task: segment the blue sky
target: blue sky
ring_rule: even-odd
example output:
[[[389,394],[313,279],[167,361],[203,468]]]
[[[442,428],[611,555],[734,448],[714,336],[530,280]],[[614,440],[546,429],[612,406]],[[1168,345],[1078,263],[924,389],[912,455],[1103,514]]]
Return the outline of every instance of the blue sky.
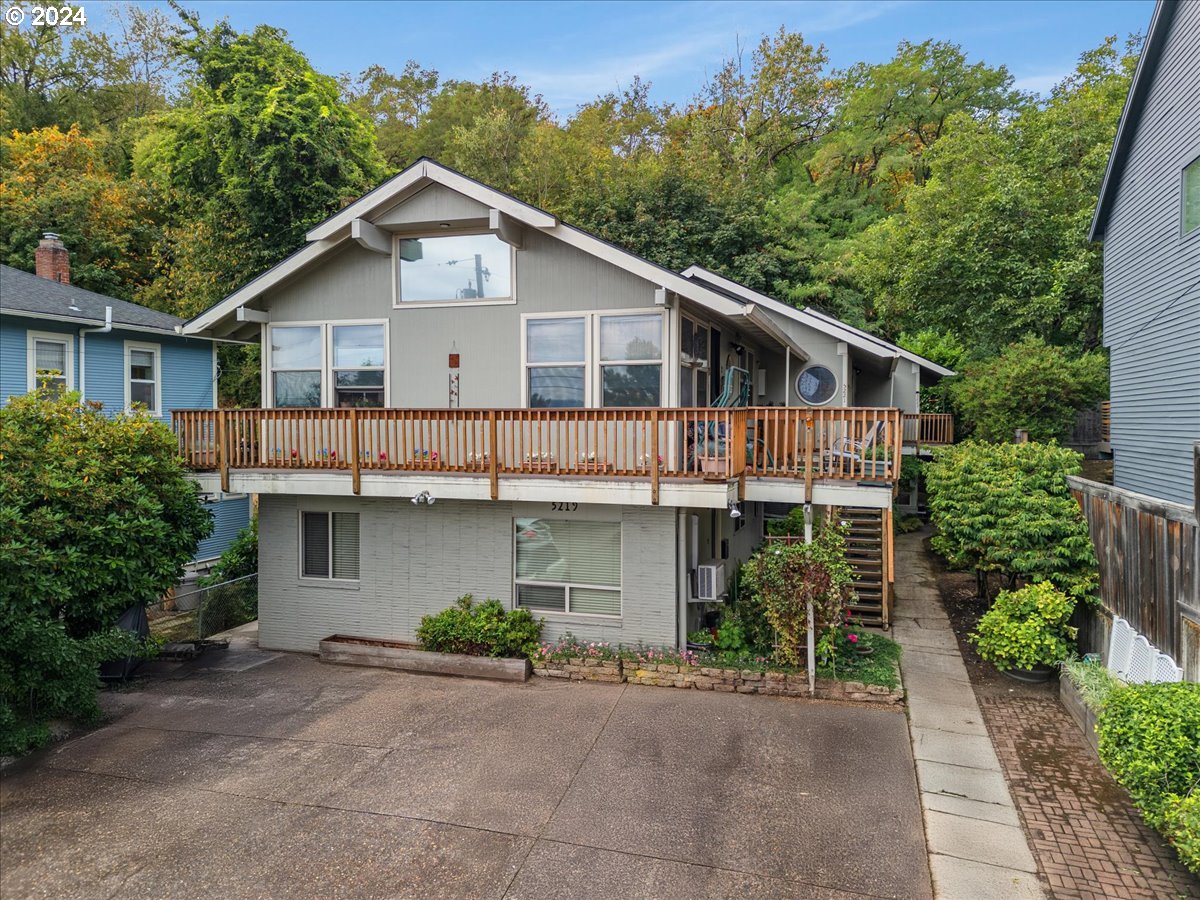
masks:
[[[750,46],[782,25],[826,46],[834,66],[887,60],[900,40],[941,39],[961,44],[971,59],[1008,67],[1021,89],[1045,91],[1071,69],[1080,53],[1099,44],[1105,35],[1145,32],[1153,11],[1153,0],[1108,0],[1104,2],[951,2],[931,0],[775,2],[697,0],[690,2],[301,2],[188,2],[208,23],[226,16],[238,30],[264,23],[283,28],[318,69],[329,74],[356,73],[374,62],[398,71],[409,57],[449,78],[477,80],[496,70],[508,70],[543,96],[560,116],[598,95],[629,83],[636,74],[652,82],[654,100],[685,104],[712,71],[741,44]]]

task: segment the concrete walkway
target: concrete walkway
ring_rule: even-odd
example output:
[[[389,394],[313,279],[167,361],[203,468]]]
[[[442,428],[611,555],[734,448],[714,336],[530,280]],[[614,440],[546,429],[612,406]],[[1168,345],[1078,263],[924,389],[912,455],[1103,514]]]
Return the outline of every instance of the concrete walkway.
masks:
[[[896,599],[892,637],[903,646],[902,675],[908,695],[910,732],[923,812],[935,897],[958,900],[978,900],[1044,897],[1034,861],[948,619],[939,599],[933,565],[923,547],[924,532],[898,536],[896,547]]]

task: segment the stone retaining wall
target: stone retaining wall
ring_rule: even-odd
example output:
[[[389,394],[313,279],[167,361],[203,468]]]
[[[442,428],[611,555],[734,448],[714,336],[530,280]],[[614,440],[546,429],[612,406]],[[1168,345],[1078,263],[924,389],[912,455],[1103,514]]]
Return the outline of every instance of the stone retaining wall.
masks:
[[[631,660],[600,660],[584,658],[574,658],[566,660],[543,662],[533,668],[535,676],[607,682],[714,691],[719,692],[844,700],[889,705],[902,704],[904,690],[821,678],[816,679],[815,694],[809,695],[807,674],[803,673],[788,673],[655,663],[641,663]]]

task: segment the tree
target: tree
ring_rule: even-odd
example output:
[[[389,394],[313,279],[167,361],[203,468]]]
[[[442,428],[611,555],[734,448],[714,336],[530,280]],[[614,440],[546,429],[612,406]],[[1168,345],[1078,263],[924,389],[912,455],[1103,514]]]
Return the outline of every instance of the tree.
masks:
[[[399,76],[378,65],[368,66],[354,81],[347,75],[342,76],[343,91],[349,106],[374,126],[379,149],[389,167],[396,170],[402,169],[415,160],[413,142],[415,133],[426,115],[439,84],[439,76],[436,70],[423,68],[414,60],[408,60]]]
[[[377,184],[385,172],[369,124],[342,102],[336,80],[317,73],[278,29],[261,26],[250,34],[238,34],[224,22],[205,30],[190,14],[184,16],[193,35],[179,45],[195,71],[186,86],[188,102],[155,116],[135,149],[134,170],[156,189],[169,224],[161,254],[164,274],[196,291],[194,296],[173,295],[170,299],[189,312],[215,301],[232,287],[260,273],[300,246],[308,228]]]
[[[79,405],[79,394],[56,395],[47,389],[11,399],[0,416],[0,570],[0,678],[0,752],[10,752],[45,738],[41,723],[50,715],[95,716],[96,663],[130,648],[111,632],[118,617],[129,605],[153,603],[181,577],[200,540],[212,531],[211,517],[200,502],[197,490],[182,468],[175,437],[168,428],[143,413],[104,416],[97,404]]]
[[[969,365],[961,377],[949,385],[950,398],[966,429],[979,439],[992,442],[1012,440],[1018,428],[1027,432],[1030,440],[1042,442],[1067,437],[1074,424],[1076,412],[1108,395],[1107,358],[1101,351],[1073,357],[1062,349],[1049,346],[1039,337],[1029,337],[1010,346],[998,358]]]
[[[30,271],[34,264],[34,252],[44,231],[58,232],[71,252],[72,282],[99,293],[128,298],[152,273],[149,250],[157,234],[146,186],[138,180],[121,179],[112,169],[100,144],[82,133],[76,125],[64,133],[56,126],[0,137],[0,159],[3,163],[3,179],[0,183],[0,262]]]

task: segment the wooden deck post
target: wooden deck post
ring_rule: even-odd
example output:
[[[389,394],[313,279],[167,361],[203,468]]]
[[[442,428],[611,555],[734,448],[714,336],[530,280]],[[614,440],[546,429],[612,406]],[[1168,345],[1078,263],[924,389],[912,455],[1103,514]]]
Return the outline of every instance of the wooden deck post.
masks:
[[[227,430],[226,425],[226,410],[221,409],[216,411],[216,446],[220,476],[221,490],[226,493],[230,492],[229,470],[228,463],[228,449],[226,445]]]
[[[358,408],[351,407],[349,413],[350,444],[352,475],[352,492],[356,495],[360,494],[361,487],[360,454],[360,443],[358,425]]]
[[[805,504],[811,505],[813,495],[814,461],[814,420],[810,418],[805,421]]]
[[[652,409],[650,416],[650,439],[649,462],[651,469],[651,505],[659,505],[659,422],[657,409]]]
[[[488,457],[489,461],[490,495],[492,500],[498,500],[498,431],[496,419],[496,413],[494,409],[488,410],[489,440]]]

